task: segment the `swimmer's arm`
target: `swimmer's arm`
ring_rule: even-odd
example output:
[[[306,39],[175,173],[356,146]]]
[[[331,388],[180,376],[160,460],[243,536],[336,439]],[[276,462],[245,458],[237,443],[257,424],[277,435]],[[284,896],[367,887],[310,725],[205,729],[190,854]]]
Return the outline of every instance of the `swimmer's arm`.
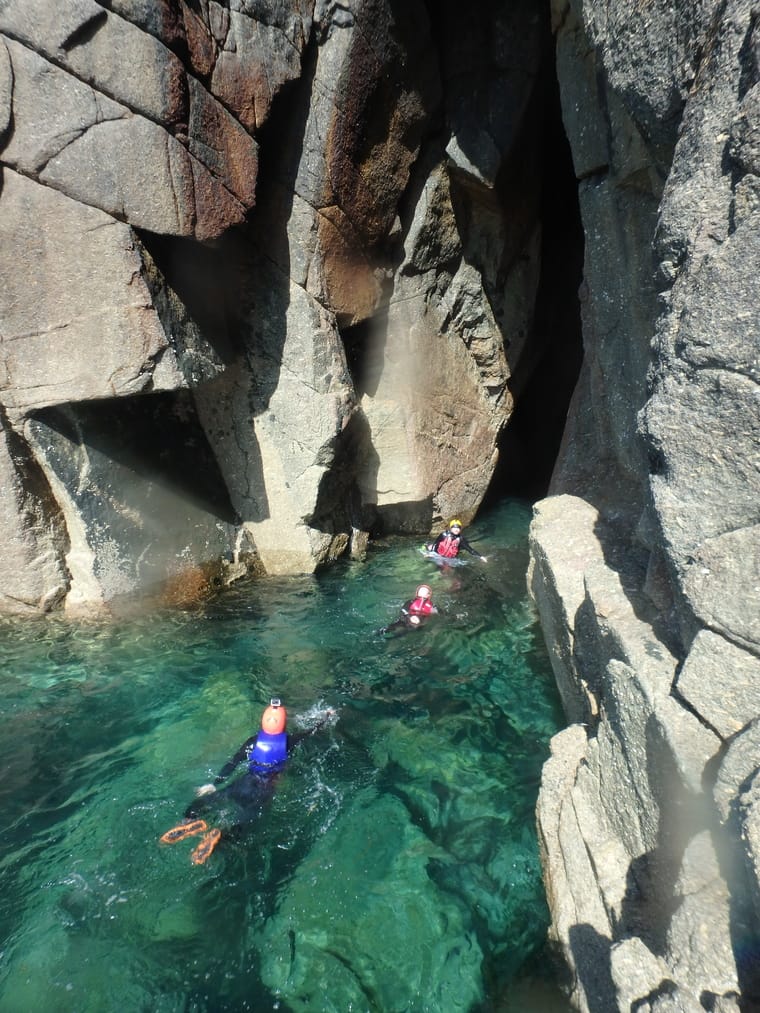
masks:
[[[226,780],[235,770],[240,763],[246,759],[256,740],[256,735],[249,738],[238,750],[235,754],[221,769],[212,783],[201,785],[195,792],[196,796],[202,796],[210,793],[215,790],[217,786]]]
[[[477,558],[484,562],[487,562],[487,557],[479,554],[471,545],[464,536],[460,536],[460,548],[465,550]]]
[[[289,751],[300,745],[304,740],[323,728],[335,716],[336,712],[334,708],[328,708],[323,717],[311,728],[289,737]]]
[[[239,764],[245,760],[255,745],[258,733],[248,738],[240,747],[234,755],[221,769],[214,780],[214,784],[218,785],[228,778],[235,770]]]

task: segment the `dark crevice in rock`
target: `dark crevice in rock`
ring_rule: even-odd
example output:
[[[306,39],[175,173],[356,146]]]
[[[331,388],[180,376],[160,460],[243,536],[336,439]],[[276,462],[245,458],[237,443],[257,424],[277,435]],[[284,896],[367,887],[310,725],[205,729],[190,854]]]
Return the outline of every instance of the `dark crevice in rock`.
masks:
[[[755,86],[760,80],[760,11],[754,10],[750,13],[749,25],[740,52],[740,64],[742,68],[739,81],[739,98],[743,98],[751,88]]]
[[[234,297],[234,282],[240,267],[235,235],[227,235],[212,245],[185,239],[140,231],[138,235],[152,262],[146,260],[145,279],[152,293],[155,306],[174,342],[186,343],[188,330],[197,328],[199,340],[208,345],[210,354],[226,364],[232,361],[240,347],[230,318]],[[186,326],[177,329],[178,317]],[[173,300],[165,287],[177,297]]]
[[[376,316],[369,320],[363,321],[353,326],[342,329],[341,334],[346,356],[347,364],[358,401],[364,393],[372,392],[372,386],[369,382],[369,377],[377,372],[372,365],[372,360],[379,358],[379,365],[382,366],[383,330]]]
[[[578,289],[581,283],[584,244],[577,191],[568,141],[561,121],[558,86],[547,60],[545,131],[542,140],[542,172],[541,217],[542,230],[541,271],[532,330],[524,357],[510,381],[510,390],[515,402],[513,414],[499,441],[500,460],[489,490],[488,498],[497,498],[506,494],[520,496],[533,500],[546,495],[565,426],[569,403],[578,378],[583,355]]]
[[[42,409],[29,417],[39,440],[45,442],[49,450],[48,459],[72,494],[78,496],[88,487],[92,500],[94,490],[101,489],[112,504],[130,496],[129,481],[137,481],[164,487],[185,501],[229,524],[238,523],[215,459],[198,423],[190,394],[184,390]],[[120,473],[125,488],[118,488]],[[167,517],[164,522],[171,524],[173,518]],[[99,509],[93,498],[92,507]]]
[[[367,423],[362,413],[357,411],[351,417],[348,423],[335,441],[331,466],[325,473],[320,483],[314,513],[305,520],[312,528],[333,534],[354,528],[364,530],[370,527],[369,519],[362,511],[361,498],[356,482],[356,468],[364,453],[373,453]]]

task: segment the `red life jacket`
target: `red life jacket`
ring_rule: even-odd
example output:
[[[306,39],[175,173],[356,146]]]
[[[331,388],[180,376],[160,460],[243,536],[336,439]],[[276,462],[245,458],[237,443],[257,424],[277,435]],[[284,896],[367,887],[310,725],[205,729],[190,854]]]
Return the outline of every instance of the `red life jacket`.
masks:
[[[460,536],[455,536],[447,532],[435,551],[441,556],[448,558],[452,558],[458,556]]]
[[[432,612],[433,608],[432,602],[430,600],[418,597],[413,600],[409,607],[410,613],[428,615]]]

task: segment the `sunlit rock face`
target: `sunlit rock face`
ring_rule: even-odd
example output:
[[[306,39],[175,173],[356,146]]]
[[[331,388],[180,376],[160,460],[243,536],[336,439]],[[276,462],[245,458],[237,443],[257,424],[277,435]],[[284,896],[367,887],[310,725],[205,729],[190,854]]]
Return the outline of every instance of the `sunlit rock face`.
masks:
[[[428,532],[453,512],[467,521],[475,514],[495,470],[498,438],[513,409],[508,383],[530,338],[540,263],[538,158],[542,117],[541,54],[549,30],[532,3],[488,4],[464,25],[453,3],[436,8],[434,21],[423,0],[185,2],[8,0],[0,5],[0,266],[4,281],[0,297],[0,419],[4,473],[0,501],[5,551],[0,562],[0,609],[13,611],[101,609],[119,598],[200,572],[187,586],[226,582],[244,573],[305,573],[345,552],[351,538],[375,530]]]
[[[571,726],[554,740],[541,791],[539,822],[553,934],[572,972],[573,999],[579,1009],[755,1009],[760,1001],[757,720],[760,713],[760,457],[758,272],[760,268],[760,137],[757,130],[760,40],[756,11],[749,3],[613,5],[557,0],[553,10],[563,108],[579,189],[586,245],[582,303],[585,359],[549,498],[538,504],[532,530],[531,582]]]

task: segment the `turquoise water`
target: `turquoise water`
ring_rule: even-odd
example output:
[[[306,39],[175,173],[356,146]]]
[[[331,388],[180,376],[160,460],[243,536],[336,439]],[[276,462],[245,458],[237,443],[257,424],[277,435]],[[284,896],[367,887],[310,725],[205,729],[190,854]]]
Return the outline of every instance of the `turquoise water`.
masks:
[[[509,501],[481,518],[466,532],[490,559],[444,572],[420,556],[413,540],[397,538],[373,545],[365,562],[343,562],[315,577],[268,580],[233,589],[199,609],[86,624],[56,620],[0,623],[0,814],[0,1010],[14,1011],[381,1011],[560,1010],[542,950],[548,921],[537,855],[534,809],[542,762],[562,717],[541,635],[525,590],[529,506]],[[262,707],[275,695],[289,708],[291,732],[311,727],[328,706],[337,709],[337,721],[311,735],[294,754],[273,795],[241,840],[223,840],[205,866],[189,862],[195,839],[161,846],[159,835],[179,821],[197,786],[209,780],[257,726]],[[444,615],[396,640],[376,635],[425,579]]]

